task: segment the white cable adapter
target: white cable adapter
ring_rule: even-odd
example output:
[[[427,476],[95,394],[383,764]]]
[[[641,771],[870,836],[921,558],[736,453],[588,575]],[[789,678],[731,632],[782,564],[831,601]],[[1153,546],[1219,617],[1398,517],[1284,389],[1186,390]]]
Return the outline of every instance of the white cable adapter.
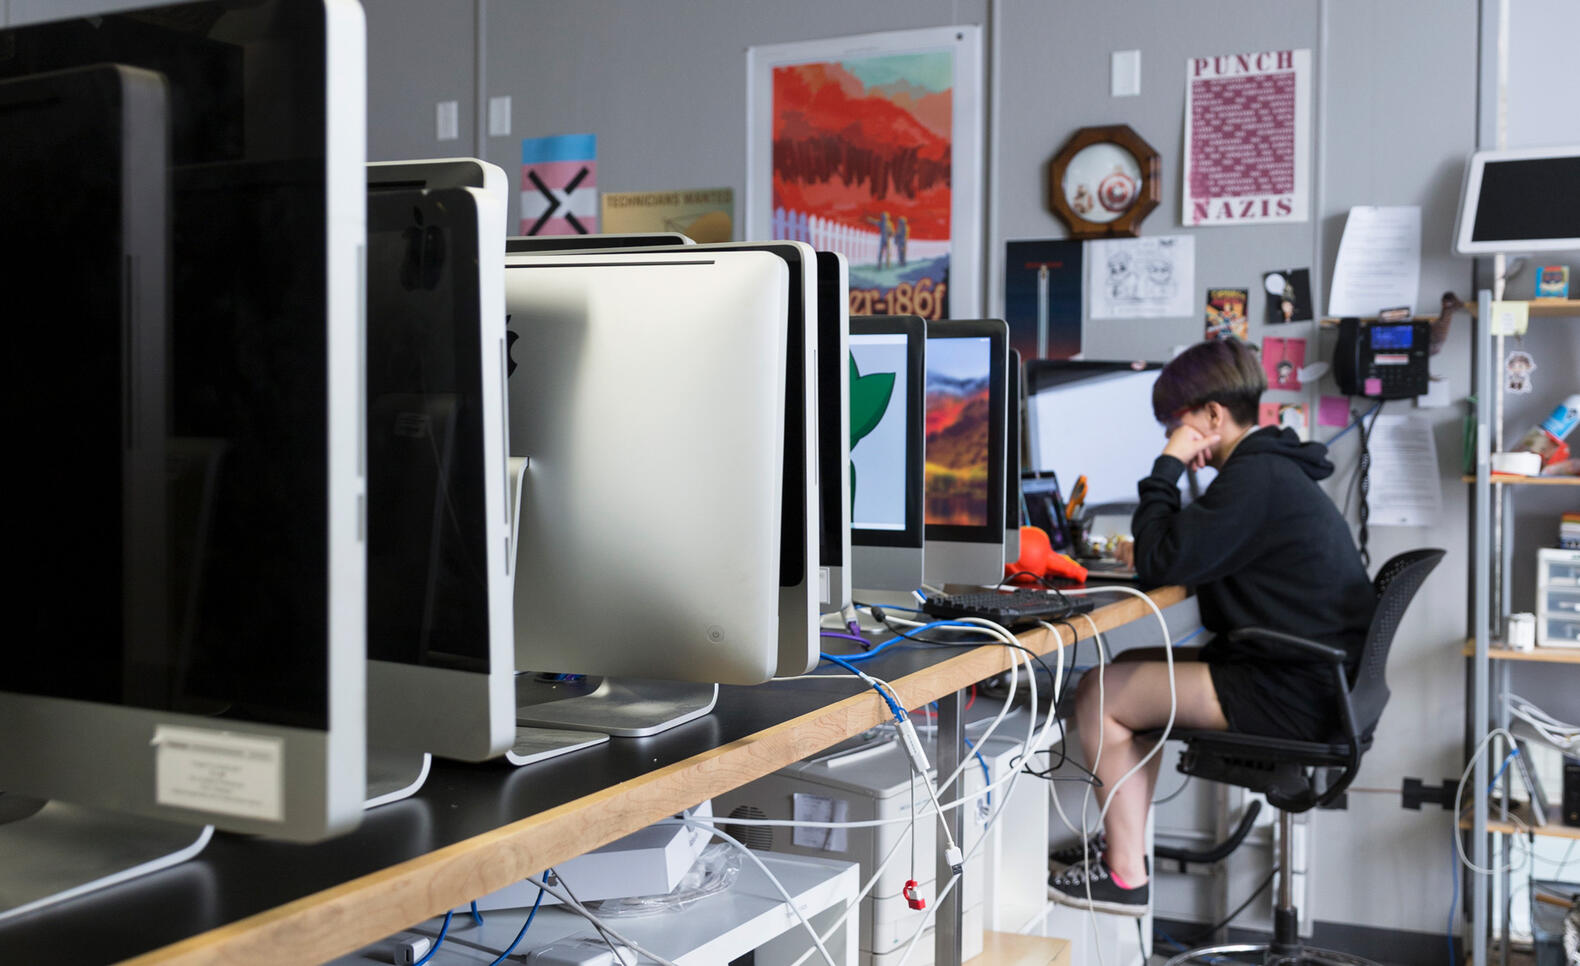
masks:
[[[526,963],[530,966],[635,966],[637,958],[634,952],[624,945],[614,943],[619,959],[608,944],[599,939],[579,938],[558,941],[527,954]]]

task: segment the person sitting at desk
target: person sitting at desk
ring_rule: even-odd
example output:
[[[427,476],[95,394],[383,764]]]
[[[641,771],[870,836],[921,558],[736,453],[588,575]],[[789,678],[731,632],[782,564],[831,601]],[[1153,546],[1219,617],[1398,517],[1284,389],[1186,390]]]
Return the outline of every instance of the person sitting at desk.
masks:
[[[1347,672],[1354,675],[1375,604],[1374,592],[1343,516],[1316,483],[1334,473],[1322,444],[1301,442],[1290,428],[1256,426],[1259,400],[1268,383],[1254,351],[1233,339],[1197,343],[1165,366],[1153,388],[1153,410],[1169,438],[1150,475],[1138,483],[1139,503],[1132,520],[1133,542],[1120,548],[1145,584],[1194,586],[1204,628],[1215,635],[1203,648],[1174,651],[1175,727],[1223,730],[1322,741],[1340,726],[1332,717],[1334,694],[1326,666],[1304,663],[1268,644],[1226,640],[1233,629],[1256,626],[1295,634],[1345,649]],[[1149,876],[1143,832],[1162,758],[1160,751],[1130,780],[1114,786],[1152,748],[1134,735],[1165,726],[1170,708],[1170,671],[1159,648],[1127,651],[1106,671],[1086,673],[1077,688],[1076,715],[1085,759],[1097,762],[1097,800],[1107,806],[1101,841],[1093,845],[1087,865],[1079,857],[1049,878],[1049,896],[1064,904],[1136,916],[1147,909]],[[1177,483],[1186,468],[1215,467],[1219,473],[1200,497],[1182,509]]]

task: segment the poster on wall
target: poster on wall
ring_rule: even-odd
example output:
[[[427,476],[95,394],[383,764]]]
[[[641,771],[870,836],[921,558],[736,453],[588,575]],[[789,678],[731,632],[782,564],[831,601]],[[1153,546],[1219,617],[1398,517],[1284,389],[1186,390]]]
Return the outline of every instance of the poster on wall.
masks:
[[[884,33],[784,45],[750,47],[748,54],[748,173],[746,185],[746,238],[803,240],[817,249],[844,253],[849,263],[851,315],[916,314],[928,319],[979,315],[980,201],[973,187],[981,184],[982,116],[981,40],[979,27],[964,26]]]
[[[539,235],[591,234],[599,232],[596,172],[596,134],[579,134],[523,139],[520,190],[520,235]]]
[[[665,232],[679,232],[700,243],[729,242],[733,240],[734,190],[726,188],[607,193],[602,196],[601,219],[603,232],[614,234]]]
[[[1309,50],[1277,50],[1192,58],[1187,61],[1182,223],[1187,226],[1241,225],[1307,221],[1311,174],[1311,83]]]
[[[1194,266],[1194,235],[1153,236],[1130,239],[1105,239],[1089,241],[1086,249],[1088,314],[1093,320],[1148,318],[1189,317],[1197,311]]]
[[[1010,347],[1018,351],[1023,360],[1046,359],[1069,359],[1082,351],[1082,322],[1083,242],[1061,239],[1035,241],[1009,241],[1005,246],[1004,317],[1009,327]]]

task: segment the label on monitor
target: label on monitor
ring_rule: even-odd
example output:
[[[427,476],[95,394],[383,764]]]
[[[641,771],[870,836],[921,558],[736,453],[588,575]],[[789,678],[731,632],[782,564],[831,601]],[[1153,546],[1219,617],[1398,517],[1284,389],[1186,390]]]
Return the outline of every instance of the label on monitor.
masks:
[[[158,725],[153,738],[156,762],[156,800],[158,804],[268,821],[283,821],[283,739],[196,728]]]
[[[831,578],[830,568],[826,567],[819,568],[820,602],[826,604],[832,602]]]

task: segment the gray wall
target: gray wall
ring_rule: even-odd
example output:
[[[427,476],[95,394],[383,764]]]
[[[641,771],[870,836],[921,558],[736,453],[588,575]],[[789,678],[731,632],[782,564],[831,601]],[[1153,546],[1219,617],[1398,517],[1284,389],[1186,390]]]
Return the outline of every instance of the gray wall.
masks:
[[[1146,235],[1191,231],[1197,238],[1197,287],[1234,286],[1252,290],[1251,318],[1260,317],[1259,278],[1267,270],[1311,265],[1315,280],[1328,278],[1347,208],[1359,204],[1420,204],[1425,211],[1420,309],[1427,312],[1446,288],[1470,297],[1471,263],[1447,252],[1462,162],[1476,144],[1478,4],[1473,0],[1294,0],[1276,5],[1244,0],[1190,3],[1126,0],[1100,4],[918,0],[770,2],[766,0],[582,0],[578,2],[475,0],[483,12],[483,97],[510,94],[514,109],[510,136],[483,139],[482,153],[515,176],[521,138],[588,131],[599,135],[599,186],[605,191],[730,186],[744,199],[746,47],[874,31],[959,24],[982,24],[1002,71],[998,130],[989,134],[990,167],[1000,195],[994,248],[1007,239],[1060,237],[1062,227],[1044,208],[1044,163],[1076,127],[1128,122],[1164,157],[1163,202],[1142,227]],[[1178,224],[1186,58],[1283,47],[1313,50],[1315,129],[1313,220],[1305,224],[1183,230]],[[1393,790],[1406,774],[1431,780],[1460,771],[1464,665],[1458,654],[1465,631],[1465,487],[1459,483],[1459,408],[1421,412],[1436,427],[1445,504],[1438,529],[1372,529],[1373,564],[1405,548],[1438,544],[1452,551],[1401,630],[1390,675],[1395,696],[1358,785]],[[1316,919],[1431,932],[1440,931],[1449,901],[1448,820],[1443,813],[1401,811],[1396,793],[1361,793],[1346,811],[1314,815],[1311,911]],[[458,97],[469,116],[464,4],[369,0],[371,157],[451,153],[433,140],[433,101]],[[1198,340],[1203,322],[1193,318],[1087,324],[1087,357],[1166,359],[1170,347]],[[1129,46],[1142,50],[1142,93],[1129,99],[1108,97],[1108,53]],[[1469,329],[1462,318],[1438,364],[1456,398],[1468,392]],[[1229,893],[1237,900],[1258,882],[1267,857],[1253,852],[1235,867]],[[1159,823],[1206,821],[1188,794]],[[1333,453],[1342,483],[1354,465],[1353,432]],[[1282,331],[1328,344],[1312,325]],[[984,289],[995,306],[1002,281],[984,275]]]

